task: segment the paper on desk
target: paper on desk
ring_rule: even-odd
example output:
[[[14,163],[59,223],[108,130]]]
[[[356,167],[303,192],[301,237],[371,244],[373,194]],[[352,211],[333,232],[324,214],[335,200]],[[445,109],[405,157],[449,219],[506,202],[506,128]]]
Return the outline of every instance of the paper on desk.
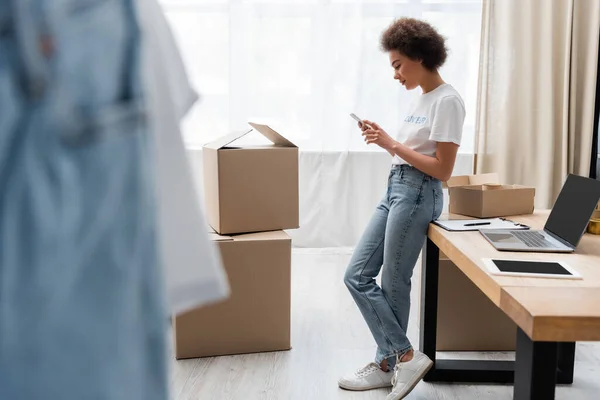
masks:
[[[492,229],[523,230],[529,229],[529,227],[503,218],[492,218],[490,219],[479,219],[447,220],[436,220],[434,223],[449,231],[476,231],[482,229]],[[482,223],[490,223],[485,225],[467,226],[465,225],[473,223],[481,224]]]

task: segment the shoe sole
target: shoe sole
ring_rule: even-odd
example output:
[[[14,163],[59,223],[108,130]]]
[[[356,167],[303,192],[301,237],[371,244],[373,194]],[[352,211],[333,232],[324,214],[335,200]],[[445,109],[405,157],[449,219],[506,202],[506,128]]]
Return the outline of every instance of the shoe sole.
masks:
[[[418,383],[422,381],[423,378],[427,373],[433,367],[434,363],[430,360],[428,364],[420,369],[418,371],[418,377],[414,382],[414,383],[410,385],[406,393],[392,397],[389,397],[385,399],[387,400],[400,400],[406,397],[415,388]]]
[[[352,391],[365,391],[383,388],[387,388],[392,387],[391,383],[386,385],[380,384],[368,386],[363,386],[359,387],[347,385],[343,383],[339,382],[338,381],[338,386],[342,389]]]

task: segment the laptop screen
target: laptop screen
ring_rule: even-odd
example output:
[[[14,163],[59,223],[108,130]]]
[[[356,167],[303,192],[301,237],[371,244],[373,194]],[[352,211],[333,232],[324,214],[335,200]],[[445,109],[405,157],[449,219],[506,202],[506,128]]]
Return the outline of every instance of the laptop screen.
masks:
[[[600,181],[569,174],[553,207],[544,229],[563,239],[572,245],[576,247],[584,233],[593,211],[600,198]]]

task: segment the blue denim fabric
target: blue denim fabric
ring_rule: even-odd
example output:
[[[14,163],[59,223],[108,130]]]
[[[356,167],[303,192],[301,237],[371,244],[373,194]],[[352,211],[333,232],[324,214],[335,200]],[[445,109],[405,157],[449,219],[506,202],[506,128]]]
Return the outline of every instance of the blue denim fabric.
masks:
[[[166,312],[157,250],[151,140],[146,126],[143,96],[139,81],[137,25],[132,0],[0,0],[0,243],[0,399],[21,400],[53,399],[167,400],[167,371]]]
[[[393,166],[389,176],[387,191],[377,208],[354,252],[344,278],[344,281],[364,318],[378,346],[374,360],[379,365],[384,359],[388,359],[388,367],[392,368],[396,362],[396,356],[401,356],[412,348],[406,334],[409,320],[411,281],[414,267],[425,240],[429,223],[440,216],[443,206],[443,196],[441,182],[408,165]],[[382,269],[381,287],[374,281]]]

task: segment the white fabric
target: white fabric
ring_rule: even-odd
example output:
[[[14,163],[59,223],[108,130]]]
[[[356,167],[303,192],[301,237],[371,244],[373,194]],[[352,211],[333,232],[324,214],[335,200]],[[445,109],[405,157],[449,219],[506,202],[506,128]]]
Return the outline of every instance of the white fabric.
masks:
[[[448,59],[440,71],[443,78],[454,86],[464,98],[468,117],[465,122],[461,152],[472,152],[473,147],[478,61],[481,19],[481,1],[439,1],[413,0],[404,2],[361,0],[161,0],[178,42],[193,85],[203,96],[202,105],[192,109],[182,125],[186,144],[199,147],[229,132],[247,127],[247,121],[253,119],[269,119],[285,127],[284,135],[303,150],[330,152],[365,151],[379,151],[375,145],[367,145],[349,112],[376,122],[391,133],[398,131],[417,91],[408,91],[394,79],[388,56],[380,47],[380,35],[395,18],[409,16],[423,19],[433,24],[446,39],[449,50]]]
[[[434,157],[436,153],[437,142],[451,142],[460,146],[465,115],[465,106],[460,94],[449,84],[445,83],[430,91],[421,95],[405,118],[396,139],[412,150],[428,156]],[[394,156],[392,164],[408,164],[398,156]]]
[[[476,169],[478,173],[497,172],[502,182],[536,187],[535,208],[551,208],[559,193],[568,172],[585,176],[589,175],[592,144],[600,26],[600,0],[569,0],[553,1],[551,7],[541,1],[503,0],[487,0],[484,4],[484,14],[482,28],[480,78],[477,119],[478,128],[477,161]]]
[[[222,299],[229,294],[229,288],[216,246],[209,239],[202,204],[197,198],[178,123],[198,97],[191,88],[178,51],[161,9],[156,0],[137,0],[138,12],[143,39],[142,56],[143,77],[148,96],[149,121],[155,137],[156,157],[157,196],[159,219],[159,236],[165,271],[167,295],[171,313],[177,314],[192,308]]]

